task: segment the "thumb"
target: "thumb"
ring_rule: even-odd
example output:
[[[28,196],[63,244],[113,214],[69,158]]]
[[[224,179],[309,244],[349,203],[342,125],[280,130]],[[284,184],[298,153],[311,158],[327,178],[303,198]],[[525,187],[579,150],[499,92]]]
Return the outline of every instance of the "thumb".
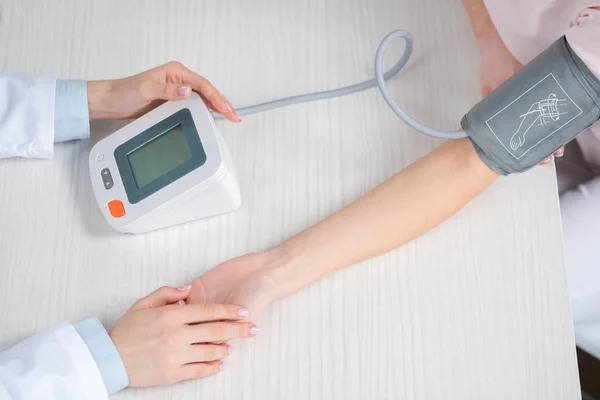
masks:
[[[177,288],[174,287],[164,286],[156,290],[147,296],[140,299],[132,306],[132,309],[139,309],[160,307],[186,299],[190,293],[191,285],[188,284]]]
[[[148,96],[153,100],[179,100],[187,98],[191,94],[192,90],[190,85],[185,84],[169,83],[151,83],[148,87]]]

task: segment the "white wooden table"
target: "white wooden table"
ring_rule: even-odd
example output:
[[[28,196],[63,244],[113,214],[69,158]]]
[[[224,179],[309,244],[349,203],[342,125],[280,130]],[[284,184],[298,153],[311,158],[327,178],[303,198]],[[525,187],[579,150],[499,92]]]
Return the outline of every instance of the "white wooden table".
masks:
[[[342,271],[273,306],[260,321],[261,333],[255,340],[236,343],[225,372],[213,378],[154,389],[124,390],[115,399],[576,399],[580,395],[563,261],[554,169],[550,166],[498,181],[451,220],[405,247]],[[416,133],[395,118],[375,90],[344,98],[296,106],[246,118],[241,125],[220,124],[240,173],[244,204],[239,212],[140,236],[121,236],[109,230],[94,201],[87,172],[89,141],[57,145],[53,161],[0,160],[0,347],[8,346],[62,319],[76,321],[95,314],[109,326],[134,300],[163,284],[183,284],[225,259],[251,251],[265,249],[329,215],[434,148],[439,142]],[[408,68],[390,83],[395,97],[421,120],[438,127],[455,128],[461,116],[478,100],[478,55],[465,12],[455,0],[223,0],[219,1],[167,0],[0,0],[0,68],[67,78],[95,79],[127,76],[176,58],[207,77],[239,107],[283,96],[337,87],[371,77],[374,53],[380,40],[392,29],[405,28],[414,33],[416,49]],[[93,124],[93,133],[102,136],[120,124]]]

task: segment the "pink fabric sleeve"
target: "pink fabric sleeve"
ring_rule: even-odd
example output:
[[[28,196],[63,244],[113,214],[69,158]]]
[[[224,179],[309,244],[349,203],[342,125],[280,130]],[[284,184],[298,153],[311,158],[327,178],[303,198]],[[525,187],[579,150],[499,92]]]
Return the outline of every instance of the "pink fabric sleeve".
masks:
[[[588,0],[583,2],[584,6],[578,16],[576,16],[571,27],[567,30],[566,35],[568,41],[575,52],[595,75],[600,79],[600,1],[592,1]]]
[[[566,35],[568,41],[575,52],[595,75],[600,79],[600,1],[596,0],[584,0],[582,9],[572,22],[572,26],[567,30]],[[600,123],[599,121],[576,138],[585,159],[591,166],[595,173],[600,173]]]

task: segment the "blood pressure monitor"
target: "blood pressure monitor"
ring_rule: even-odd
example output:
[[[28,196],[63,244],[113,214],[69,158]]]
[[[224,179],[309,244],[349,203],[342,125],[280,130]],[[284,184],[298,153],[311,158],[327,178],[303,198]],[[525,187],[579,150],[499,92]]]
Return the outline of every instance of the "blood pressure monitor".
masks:
[[[93,191],[101,211],[108,222],[116,231],[127,233],[141,233],[232,211],[241,206],[241,196],[236,173],[231,157],[211,115],[198,95],[194,93],[186,100],[167,102],[95,144],[90,153],[89,168]]]

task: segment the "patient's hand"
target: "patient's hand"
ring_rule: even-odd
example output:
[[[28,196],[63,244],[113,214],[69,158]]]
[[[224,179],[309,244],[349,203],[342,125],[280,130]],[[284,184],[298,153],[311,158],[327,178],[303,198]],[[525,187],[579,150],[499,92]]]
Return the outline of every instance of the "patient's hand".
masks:
[[[274,299],[273,290],[270,277],[265,272],[265,266],[268,262],[266,253],[252,253],[223,262],[192,282],[192,290],[186,301],[190,303],[205,303],[238,304],[248,309],[250,314],[248,320],[256,322],[264,310]]]

